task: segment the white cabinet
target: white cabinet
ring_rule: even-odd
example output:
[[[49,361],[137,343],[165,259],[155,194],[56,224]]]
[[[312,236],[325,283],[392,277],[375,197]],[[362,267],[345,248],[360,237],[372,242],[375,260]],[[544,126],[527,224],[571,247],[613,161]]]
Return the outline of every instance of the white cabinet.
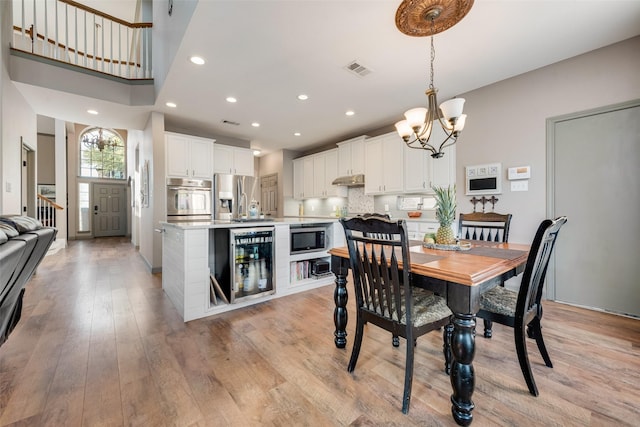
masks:
[[[408,148],[405,143],[404,152],[404,191],[408,193],[418,193],[433,194],[431,186],[446,187],[450,185],[454,185],[456,181],[456,152],[455,145],[449,146],[443,150],[444,156],[437,159],[431,158],[431,151]],[[430,140],[432,145],[437,148],[446,137],[443,130],[438,122],[434,122],[433,131]]]
[[[304,196],[305,198],[316,197],[314,189],[315,188],[314,169],[314,160],[313,156],[308,156],[303,158],[303,182]]]
[[[403,149],[404,153],[404,191],[408,193],[427,193],[431,192],[430,186],[429,167],[431,158],[430,156],[430,152],[424,150],[411,148],[405,145]]]
[[[396,194],[403,192],[403,170],[404,166],[403,151],[403,147],[404,143],[397,133],[391,133],[368,139],[365,143],[365,194]]]
[[[453,145],[444,149],[444,157],[437,159],[430,158],[430,173],[431,185],[439,187],[447,187],[456,183],[456,146]]]
[[[318,197],[323,198],[337,195],[337,187],[331,184],[337,176],[338,167],[337,165],[338,153],[336,148],[313,155],[313,178],[314,184],[313,197]]]
[[[211,179],[213,172],[213,140],[179,134],[167,133],[165,135],[166,176],[171,177],[194,178]]]
[[[253,153],[251,149],[230,146],[219,144],[214,144],[214,173],[221,173],[254,176],[254,164]]]
[[[325,198],[337,195],[337,188],[331,184],[338,175],[337,172],[338,149],[334,149],[293,160],[293,179],[294,199],[319,198]]]
[[[293,198],[300,200],[304,199],[304,158],[293,160]]]
[[[365,135],[338,143],[338,176],[347,176],[357,174],[363,174],[365,170],[364,163],[364,142],[367,137],[368,136]]]
[[[325,162],[325,184],[324,195],[328,197],[338,196],[338,187],[331,183],[339,176],[338,169],[338,149],[333,149],[324,152]]]

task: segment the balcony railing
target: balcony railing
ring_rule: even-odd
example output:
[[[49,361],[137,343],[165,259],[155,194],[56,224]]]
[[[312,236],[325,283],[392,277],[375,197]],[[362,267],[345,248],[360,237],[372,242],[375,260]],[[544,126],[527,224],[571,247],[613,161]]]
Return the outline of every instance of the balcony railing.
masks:
[[[13,23],[14,35],[12,43],[13,48],[96,71],[128,79],[152,79],[151,42],[152,23],[130,23],[70,0],[13,0]]]

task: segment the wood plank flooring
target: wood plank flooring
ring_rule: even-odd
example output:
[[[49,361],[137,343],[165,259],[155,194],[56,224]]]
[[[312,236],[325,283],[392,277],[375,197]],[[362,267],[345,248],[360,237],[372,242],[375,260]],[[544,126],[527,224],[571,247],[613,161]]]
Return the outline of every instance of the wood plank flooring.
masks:
[[[336,349],[333,342],[333,286],[326,287],[185,324],[161,289],[161,276],[150,274],[138,253],[125,238],[107,238],[70,242],[68,248],[46,257],[27,287],[22,320],[0,350],[0,426],[347,426],[452,426],[449,379],[443,372],[442,341],[438,331],[418,339],[412,401],[409,415],[401,414],[405,346],[392,348],[390,335],[372,326],[367,327],[359,362],[353,375],[346,372],[356,322],[351,300],[347,350]],[[529,342],[529,353],[540,397],[530,396],[516,360],[512,330],[495,324],[491,341],[478,336],[475,363],[476,380],[474,426],[636,426],[640,424],[640,321],[546,301],[543,330],[554,368],[546,368],[533,342]]]

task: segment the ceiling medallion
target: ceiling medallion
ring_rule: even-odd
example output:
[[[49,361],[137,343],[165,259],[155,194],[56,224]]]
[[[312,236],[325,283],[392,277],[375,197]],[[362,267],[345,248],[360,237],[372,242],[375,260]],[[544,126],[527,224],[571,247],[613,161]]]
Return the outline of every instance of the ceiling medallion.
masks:
[[[442,32],[450,28],[459,22],[467,15],[475,0],[404,0],[397,9],[395,20],[397,28],[403,33],[407,35],[416,37],[429,36]]]

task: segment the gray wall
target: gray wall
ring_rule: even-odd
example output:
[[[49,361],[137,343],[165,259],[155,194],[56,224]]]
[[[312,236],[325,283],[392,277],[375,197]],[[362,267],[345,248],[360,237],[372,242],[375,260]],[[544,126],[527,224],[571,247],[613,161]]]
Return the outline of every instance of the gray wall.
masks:
[[[36,175],[38,180],[37,184],[55,184],[55,135],[43,134],[38,133],[38,158]]]
[[[640,98],[640,36],[460,95],[466,99],[465,112],[468,116],[465,129],[457,144],[457,199],[459,212],[469,212],[473,209],[468,196],[464,195],[464,165],[502,162],[504,177],[508,167],[528,165],[532,167],[528,192],[511,192],[509,183],[503,176],[503,191],[496,206],[496,211],[514,213],[509,240],[513,242],[530,242],[540,221],[546,217],[546,118],[557,116]]]

